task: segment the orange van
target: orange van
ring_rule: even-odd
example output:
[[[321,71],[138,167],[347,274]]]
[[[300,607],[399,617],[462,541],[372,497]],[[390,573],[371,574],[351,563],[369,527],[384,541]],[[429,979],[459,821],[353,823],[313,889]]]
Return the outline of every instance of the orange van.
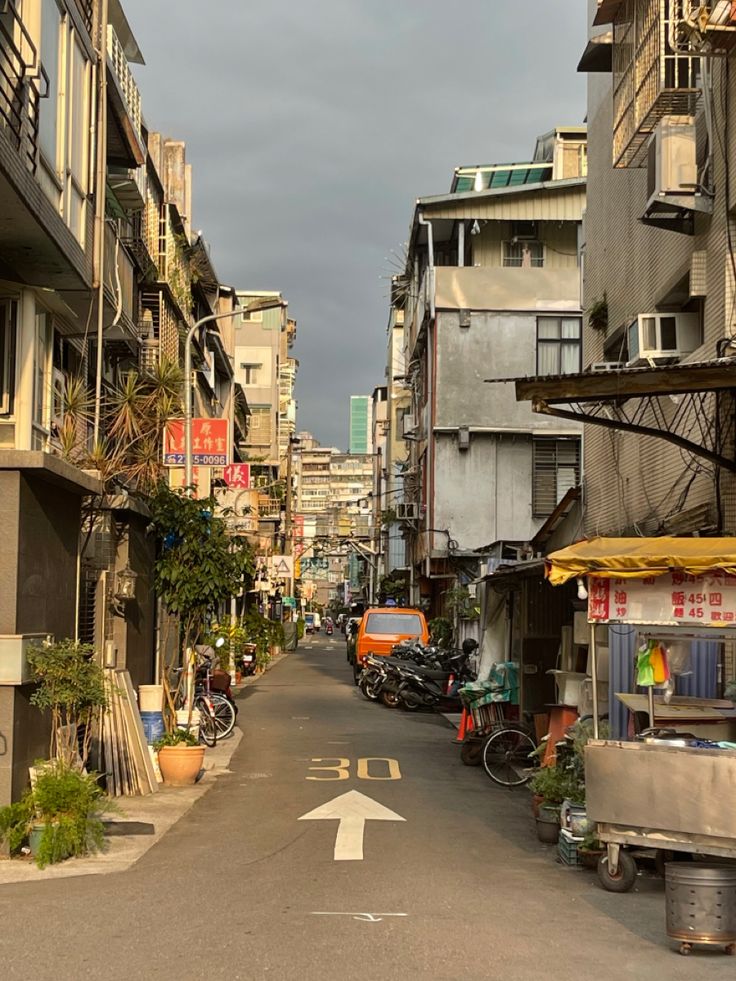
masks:
[[[355,649],[355,672],[356,678],[362,669],[364,657],[369,654],[389,655],[393,647],[402,640],[416,638],[425,645],[429,639],[429,632],[425,616],[420,610],[400,607],[367,608],[360,622]]]

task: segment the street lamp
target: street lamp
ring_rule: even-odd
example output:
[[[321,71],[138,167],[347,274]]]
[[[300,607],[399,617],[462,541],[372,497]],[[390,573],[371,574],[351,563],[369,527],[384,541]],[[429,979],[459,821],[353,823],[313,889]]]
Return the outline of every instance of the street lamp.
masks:
[[[184,346],[185,376],[184,382],[185,400],[184,432],[185,438],[185,484],[188,490],[193,483],[192,444],[193,393],[192,376],[192,357],[191,346],[194,335],[205,324],[236,316],[240,316],[250,308],[239,307],[230,311],[207,315],[196,322],[189,330],[186,337]]]

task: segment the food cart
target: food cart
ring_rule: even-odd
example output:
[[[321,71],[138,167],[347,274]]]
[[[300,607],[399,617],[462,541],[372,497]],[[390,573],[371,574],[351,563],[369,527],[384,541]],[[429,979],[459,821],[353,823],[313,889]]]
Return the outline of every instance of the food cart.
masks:
[[[606,851],[599,862],[599,879],[609,891],[625,892],[633,886],[637,870],[633,851],[639,848],[736,858],[736,750],[728,747],[734,711],[723,701],[713,714],[723,716],[725,738],[717,742],[682,737],[674,742],[656,739],[635,742],[599,739],[597,625],[634,625],[644,643],[653,640],[663,643],[701,638],[722,641],[736,641],[736,539],[621,538],[617,539],[595,538],[551,554],[547,559],[546,576],[554,586],[573,578],[586,580],[588,596],[589,662],[593,694],[593,737],[585,751],[586,810]],[[653,684],[647,686],[649,725],[655,726],[658,708]],[[678,698],[677,705],[687,704],[688,698]]]

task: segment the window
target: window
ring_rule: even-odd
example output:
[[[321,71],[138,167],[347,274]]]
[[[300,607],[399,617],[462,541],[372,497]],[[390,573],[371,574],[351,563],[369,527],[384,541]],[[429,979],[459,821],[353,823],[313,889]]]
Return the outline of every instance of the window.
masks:
[[[581,341],[582,317],[538,317],[537,322],[537,375],[554,375],[580,372],[581,368]]]
[[[241,316],[241,322],[262,323],[263,319],[263,310],[244,310]]]
[[[533,439],[532,480],[532,513],[535,518],[547,518],[569,490],[580,484],[580,440],[576,437],[555,439],[543,438]]]
[[[0,299],[0,415],[12,415],[14,407],[15,357],[17,305],[14,300]]]
[[[241,363],[240,367],[243,373],[244,380],[243,383],[245,386],[258,384],[258,379],[259,371],[262,367],[262,363]]]
[[[41,42],[40,46],[41,62],[48,77],[48,97],[40,102],[39,131],[40,146],[53,172],[58,172],[58,114],[59,92],[61,16],[56,0],[42,0],[41,25]]]
[[[89,143],[89,91],[88,87],[89,63],[76,37],[71,44],[69,72],[69,117],[68,122],[69,144],[67,155],[67,224],[79,242],[84,244],[85,217],[86,207],[88,162],[87,155]]]
[[[415,614],[403,614],[373,613],[368,616],[364,633],[374,635],[397,635],[397,634],[421,637],[423,633],[421,618]]]
[[[539,268],[544,266],[544,248],[543,243],[536,241],[523,241],[504,241],[503,250],[503,267],[534,267]]]
[[[44,312],[36,314],[36,331],[34,351],[33,394],[33,426],[43,431],[44,435],[48,435],[51,409],[52,335],[50,317]]]

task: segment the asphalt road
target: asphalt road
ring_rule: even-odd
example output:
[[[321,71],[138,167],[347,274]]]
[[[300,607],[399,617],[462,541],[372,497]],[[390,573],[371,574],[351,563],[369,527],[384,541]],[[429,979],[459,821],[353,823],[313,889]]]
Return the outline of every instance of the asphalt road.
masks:
[[[341,637],[304,644],[243,694],[239,717],[246,734],[225,777],[127,873],[0,886],[0,979],[83,979],[197,979],[459,979],[654,979],[733,978],[734,961],[718,951],[701,950],[689,958],[678,957],[664,934],[664,886],[652,876],[641,876],[635,892],[620,897],[601,890],[594,874],[557,865],[553,848],[537,843],[526,790],[510,792],[493,785],[481,770],[461,766],[452,728],[439,716],[396,712],[366,702],[352,684]],[[406,820],[368,820],[363,829],[363,859],[358,859],[361,831],[359,815],[342,826],[340,851],[348,857],[335,860],[338,820],[297,820],[351,790],[364,795]]]

